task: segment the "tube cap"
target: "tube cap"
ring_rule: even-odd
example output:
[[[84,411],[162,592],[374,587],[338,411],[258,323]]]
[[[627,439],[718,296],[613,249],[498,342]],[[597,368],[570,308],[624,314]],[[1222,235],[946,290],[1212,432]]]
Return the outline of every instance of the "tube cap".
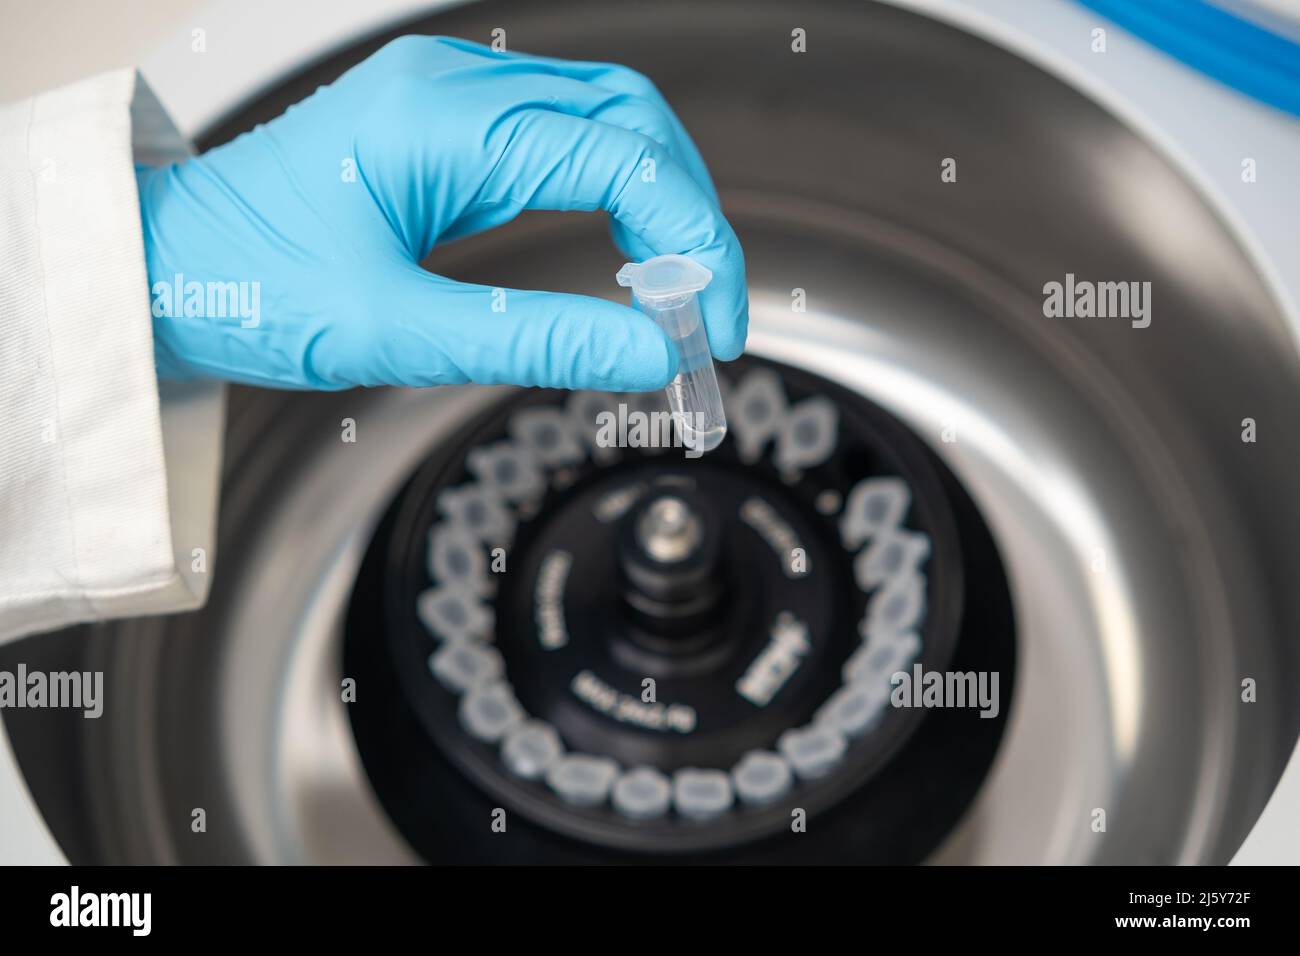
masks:
[[[630,287],[637,298],[643,301],[656,301],[698,292],[706,287],[712,279],[712,272],[689,257],[678,254],[668,254],[651,258],[641,263],[626,263],[618,272],[616,278],[620,286]]]

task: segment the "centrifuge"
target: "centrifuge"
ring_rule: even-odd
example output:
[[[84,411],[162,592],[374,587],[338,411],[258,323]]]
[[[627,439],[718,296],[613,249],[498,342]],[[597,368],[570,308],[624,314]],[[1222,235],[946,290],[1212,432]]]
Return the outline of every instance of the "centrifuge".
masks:
[[[104,672],[104,715],[8,710],[0,792],[7,857],[94,863],[587,862],[1210,863],[1299,860],[1300,698],[1296,410],[1300,397],[1299,121],[1232,74],[1161,51],[1147,24],[1111,21],[1105,4],[1005,0],[557,2],[220,4],[204,17],[208,52],[192,56],[187,31],[146,58],[143,70],[183,131],[205,149],[273,117],[401,33],[450,34],[545,55],[626,63],[653,78],[696,138],[747,253],[753,325],[746,357],[716,366],[727,436],[701,456],[661,443],[599,440],[600,422],[665,413],[665,396],[469,387],[314,394],[208,387],[189,396],[196,407],[225,401],[221,507],[211,600],[200,613],[85,626],[0,647],[0,665]],[[620,260],[597,216],[539,213],[434,251],[425,267],[468,282],[614,296]],[[1143,318],[1048,314],[1044,293],[1066,281],[1149,283]],[[891,700],[899,674],[980,675],[979,706],[927,707],[921,691]],[[1284,34],[1284,12],[1243,2],[1232,10]]]

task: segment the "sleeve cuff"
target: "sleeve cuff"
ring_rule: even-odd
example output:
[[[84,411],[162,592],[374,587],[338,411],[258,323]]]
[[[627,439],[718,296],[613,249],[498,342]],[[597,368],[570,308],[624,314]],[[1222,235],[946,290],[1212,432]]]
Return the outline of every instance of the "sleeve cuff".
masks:
[[[150,306],[133,161],[160,162],[184,158],[188,151],[144,81],[131,69],[92,78],[0,109],[0,250],[6,264],[0,292],[6,347],[0,354],[0,408],[13,427],[0,449],[0,639],[93,619],[168,612],[197,607],[205,601],[211,574],[224,409],[224,387],[208,382],[159,384],[155,373]]]

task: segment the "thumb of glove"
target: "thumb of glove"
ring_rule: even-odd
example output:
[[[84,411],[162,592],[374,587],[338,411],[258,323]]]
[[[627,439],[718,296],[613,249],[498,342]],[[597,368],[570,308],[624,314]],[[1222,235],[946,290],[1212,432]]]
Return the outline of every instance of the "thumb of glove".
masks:
[[[464,284],[410,266],[379,282],[386,291],[373,324],[340,322],[325,330],[315,350],[315,371],[324,379],[364,385],[389,384],[417,387],[468,382],[614,391],[647,391],[665,386],[677,373],[678,349],[653,321],[632,308],[595,297]]]

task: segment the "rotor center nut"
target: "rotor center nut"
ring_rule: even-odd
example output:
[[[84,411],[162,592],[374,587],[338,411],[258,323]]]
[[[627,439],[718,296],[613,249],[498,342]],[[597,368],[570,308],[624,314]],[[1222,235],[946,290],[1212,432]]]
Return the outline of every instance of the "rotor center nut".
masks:
[[[703,522],[686,501],[674,495],[665,495],[655,499],[646,507],[636,523],[636,541],[644,552],[656,561],[665,564],[679,563],[687,559],[697,551],[703,540]]]
[[[626,518],[619,549],[619,561],[624,582],[623,596],[639,623],[653,632],[668,628],[676,637],[691,633],[706,624],[721,595],[719,527],[716,519],[708,512],[705,498],[676,488],[652,493]]]

